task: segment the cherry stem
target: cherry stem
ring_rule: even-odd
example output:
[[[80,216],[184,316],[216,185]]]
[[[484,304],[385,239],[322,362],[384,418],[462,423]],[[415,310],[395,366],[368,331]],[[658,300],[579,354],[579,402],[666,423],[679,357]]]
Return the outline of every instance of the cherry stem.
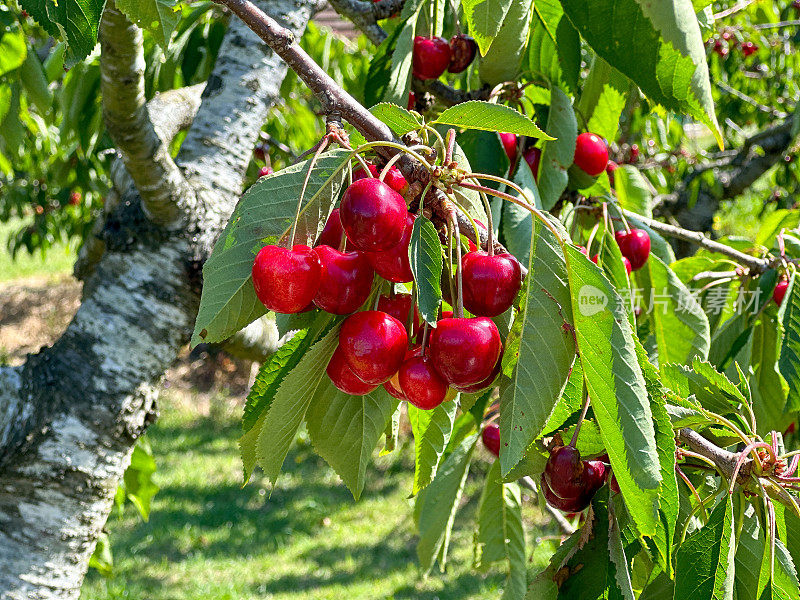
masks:
[[[591,248],[600,226],[600,220],[594,226],[591,231],[586,245],[587,255],[591,256]]]
[[[426,124],[423,130],[427,132],[433,133],[436,138],[438,143],[441,147],[443,156],[446,152],[446,145],[444,140],[437,130],[429,125]],[[430,164],[426,160],[426,165]]]
[[[587,391],[585,378],[582,384],[582,394],[584,397],[581,414],[577,422],[576,426],[569,444],[570,447],[575,447],[582,424],[585,419],[590,403],[590,399]]]
[[[479,193],[484,205],[487,221],[487,225],[488,229],[487,234],[487,251],[489,257],[494,256],[494,234],[493,219],[491,205],[485,192],[479,192]]]
[[[328,146],[331,138],[326,134],[318,145],[313,156],[309,162],[309,167],[306,173],[298,202],[294,220],[289,237],[287,241],[287,249],[291,251],[294,245],[297,227],[302,209],[304,198],[310,178],[310,176],[316,162],[321,154]]]
[[[421,353],[424,357],[427,345],[430,330],[430,326],[426,321],[423,327],[423,335],[421,345]]]
[[[382,170],[379,176],[379,180],[383,182],[386,176],[389,172],[395,163],[399,161],[404,155],[398,153],[393,156],[386,164]]]
[[[453,280],[453,264],[452,260],[453,248],[453,230],[452,225],[449,221],[447,224],[447,251],[448,273],[448,280],[450,292],[450,302],[451,306],[454,306],[454,301],[456,297]]]
[[[458,301],[457,304],[457,318],[463,318],[464,309],[463,304],[463,287],[461,265],[461,248],[460,231],[455,212],[450,212],[449,216],[453,226],[456,248],[456,274]]]
[[[338,251],[344,253],[347,242],[347,237],[344,231],[342,231],[339,244],[338,247]]]
[[[358,159],[358,154],[370,149],[380,147],[388,147],[405,153],[419,161],[432,175],[433,169],[429,163],[418,153],[412,150],[407,146],[393,142],[380,140],[363,144],[354,150],[354,154]],[[365,164],[365,169],[368,170]]]

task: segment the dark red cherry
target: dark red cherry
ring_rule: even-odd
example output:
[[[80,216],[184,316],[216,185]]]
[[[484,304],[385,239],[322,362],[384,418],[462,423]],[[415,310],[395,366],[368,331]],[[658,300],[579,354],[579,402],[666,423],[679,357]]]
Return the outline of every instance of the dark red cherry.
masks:
[[[650,253],[651,245],[649,235],[644,230],[633,228],[628,232],[622,230],[615,232],[615,238],[623,256],[629,260],[632,270],[638,270],[642,268],[647,261]]]
[[[483,381],[490,376],[502,351],[502,342],[497,327],[491,319],[484,317],[474,318],[452,318],[439,320],[430,335],[430,355],[433,365],[446,382],[455,386],[469,386]]]
[[[348,187],[343,196],[340,208],[341,221],[348,238],[358,250],[375,251],[388,250],[401,242],[406,229],[408,212],[403,197],[386,184],[374,178],[365,178],[354,182]]]
[[[640,150],[638,144],[633,144],[630,146],[629,157],[629,163],[636,163],[640,155]],[[727,55],[728,51],[726,47],[724,54]]]
[[[479,392],[491,386],[495,381],[500,373],[502,364],[502,350],[501,355],[498,359],[496,364],[491,374],[484,380],[476,384],[465,386],[453,387],[460,392],[470,394]]]
[[[503,253],[490,256],[486,251],[478,250],[465,254],[462,258],[463,304],[465,308],[474,315],[492,317],[501,314],[510,308],[521,286],[522,281],[520,264],[511,254]]]
[[[751,41],[746,41],[741,45],[742,52],[745,57],[747,57],[753,54],[759,50],[759,46]]]
[[[412,306],[412,296],[409,294],[395,294],[394,298],[383,295],[378,299],[377,310],[387,313],[405,325],[408,323],[408,319]],[[416,305],[414,308],[414,316],[411,334],[416,334],[420,327],[420,322]]]
[[[440,405],[445,399],[449,387],[433,367],[430,360],[427,356],[413,356],[403,362],[398,373],[398,380],[402,391],[407,401],[422,410],[430,410]]]
[[[482,440],[484,445],[490,452],[496,456],[499,456],[500,446],[501,443],[499,426],[494,423],[489,423],[484,428],[482,432]]]
[[[571,446],[560,446],[551,451],[544,469],[544,476],[548,485],[559,498],[577,498],[585,489],[585,484],[583,480],[584,465],[579,451]]]
[[[593,495],[602,487],[606,480],[608,474],[608,470],[604,462],[596,460],[583,461],[584,470],[583,475],[585,489]]]
[[[419,79],[425,80],[430,79],[436,79],[444,73],[450,63],[451,51],[448,41],[441,37],[430,37],[416,36],[413,43],[412,60],[412,66],[413,76]]]
[[[616,478],[613,474],[611,474],[609,480],[609,488],[612,493],[620,493],[620,490],[618,482]]]
[[[405,283],[413,280],[409,257],[409,248],[413,225],[416,216],[409,213],[406,219],[406,228],[400,243],[394,247],[384,251],[376,252],[365,252],[365,255],[377,274],[390,282]]]
[[[530,168],[533,174],[535,181],[538,182],[538,176],[541,157],[541,149],[534,147],[528,149],[523,155],[524,160],[526,161]]]
[[[348,314],[357,310],[366,300],[370,293],[374,275],[373,269],[365,257],[359,252],[341,252],[326,245],[313,248],[322,266],[319,288],[314,299],[314,304],[321,309],[333,314]]]
[[[405,194],[409,187],[408,183],[397,167],[393,165],[389,170],[384,178],[384,182],[395,191],[400,194]],[[353,172],[353,182],[362,179],[369,177],[362,167]],[[370,174],[374,179],[380,176],[381,170],[375,165],[371,163],[367,163]]]
[[[587,508],[591,502],[592,495],[586,494],[582,494],[574,498],[564,499],[557,496],[548,485],[543,473],[540,479],[541,490],[547,503],[552,507],[567,513],[576,513],[581,512]]]
[[[788,280],[782,279],[776,284],[773,293],[773,299],[775,303],[779,306],[781,306],[787,291],[789,284]]]
[[[365,383],[358,378],[350,367],[345,358],[341,348],[337,348],[327,366],[326,372],[331,380],[338,389],[343,392],[352,395],[364,395],[369,393],[374,390],[378,386]]]
[[[461,33],[451,37],[449,43],[451,54],[449,65],[447,69],[449,72],[455,74],[463,72],[473,61],[476,55],[478,49],[477,44],[471,36]]]
[[[302,312],[314,298],[320,288],[322,273],[321,261],[311,249],[303,245],[296,245],[292,250],[274,245],[267,245],[260,250],[253,263],[252,274],[253,283],[257,297],[268,309],[276,312],[289,314]]]
[[[409,94],[407,109],[410,111],[415,109],[417,100],[415,92],[411,91]]]
[[[338,249],[340,245],[344,231],[341,222],[339,209],[335,207],[330,214],[323,229],[314,246],[326,245]]]
[[[510,161],[513,165],[516,159],[517,153],[517,135],[510,133],[499,133],[503,147]]]
[[[606,143],[600,136],[587,132],[579,134],[576,141],[576,148],[574,158],[574,162],[579,168],[592,177],[596,177],[605,170],[608,163],[608,149]]]
[[[386,382],[398,371],[404,359],[408,343],[408,337],[403,323],[386,313],[379,311],[365,311],[353,314],[343,322],[339,335],[339,346],[354,373],[364,382],[377,385]]]
[[[617,163],[611,160],[609,160],[606,168],[606,172],[608,176],[609,180],[611,186],[614,186],[614,172],[620,167]]]

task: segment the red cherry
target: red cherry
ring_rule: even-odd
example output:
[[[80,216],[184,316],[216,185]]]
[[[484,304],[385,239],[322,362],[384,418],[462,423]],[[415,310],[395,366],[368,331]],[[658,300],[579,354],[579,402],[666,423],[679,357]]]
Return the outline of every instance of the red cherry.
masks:
[[[485,426],[482,432],[482,440],[484,445],[490,452],[496,456],[499,456],[500,446],[500,433],[499,426],[493,422]]]
[[[515,298],[521,287],[521,268],[519,263],[511,254],[503,253],[490,256],[486,251],[478,250],[465,254],[462,258],[463,302],[466,309],[473,314],[480,316],[492,317],[501,314],[511,307]]]
[[[606,143],[600,136],[588,132],[584,132],[577,136],[574,160],[575,165],[594,178],[604,171],[608,163],[608,149]]]
[[[412,296],[409,294],[396,294],[393,298],[383,295],[378,299],[377,310],[387,313],[405,325],[408,321],[408,317],[412,307]],[[412,333],[416,334],[420,327],[420,323],[417,308],[414,306],[414,315]]]
[[[614,172],[620,167],[617,163],[611,160],[609,160],[606,168],[606,172],[608,176],[611,187],[614,185]]]
[[[567,499],[563,499],[557,496],[548,485],[543,473],[540,479],[541,490],[547,503],[552,507],[567,513],[577,513],[581,512],[587,508],[591,502],[592,495],[582,494],[574,498]]]
[[[395,373],[389,380],[383,383],[383,386],[387,393],[388,393],[393,397],[400,400],[406,400],[406,398],[402,391],[400,386],[398,377],[399,373]]]
[[[408,339],[404,325],[397,319],[381,311],[366,311],[353,314],[343,322],[339,335],[339,346],[353,371],[362,381],[377,385],[385,382],[397,372],[405,357]]]
[[[360,252],[341,252],[326,245],[321,245],[313,249],[322,265],[319,288],[314,298],[314,304],[321,309],[333,314],[348,314],[357,310],[366,300],[370,293],[374,275],[372,268],[366,258]]]
[[[408,190],[409,184],[397,167],[393,165],[387,173],[384,182],[395,191],[402,195]],[[362,167],[353,172],[353,182],[369,177]],[[372,177],[377,179],[380,175],[381,171],[375,164],[367,163],[368,168]]]
[[[411,91],[409,94],[407,109],[410,111],[415,109],[417,100],[415,92]]]
[[[326,372],[331,380],[338,389],[343,392],[352,395],[365,395],[376,389],[377,385],[371,385],[363,382],[357,377],[347,362],[341,348],[337,348],[332,357],[326,369]]]
[[[75,206],[79,205],[81,203],[82,197],[81,193],[77,191],[74,191],[70,193],[69,202],[70,205]]]
[[[578,450],[571,446],[560,446],[551,451],[546,464],[543,475],[548,485],[559,498],[576,498],[585,490],[584,473],[584,463]]]
[[[512,164],[514,163],[517,155],[517,135],[510,133],[499,133],[503,147],[509,159]]]
[[[751,41],[747,41],[742,44],[742,52],[745,57],[747,57],[753,54],[759,50],[759,46]]]
[[[343,196],[340,208],[340,218],[348,238],[356,248],[366,251],[375,251],[388,250],[401,242],[406,228],[408,211],[403,197],[386,184],[374,178],[365,178],[354,182],[348,187]]]
[[[776,285],[773,292],[773,299],[775,303],[779,306],[781,306],[787,291],[789,284],[788,280],[782,279]]]
[[[623,255],[622,261],[628,275],[630,275],[632,270],[630,261]],[[596,254],[590,258],[595,264],[599,264],[598,262],[599,256]]]
[[[430,337],[430,355],[433,365],[444,379],[450,384],[461,387],[473,385],[483,381],[490,376],[502,351],[502,342],[497,327],[491,319],[483,317],[474,318],[452,318],[439,320]]]
[[[496,364],[491,374],[484,380],[476,384],[465,386],[453,387],[458,391],[470,394],[479,392],[491,386],[497,378],[500,373],[502,364],[502,353]]]
[[[311,249],[303,245],[295,245],[292,250],[274,245],[267,245],[259,251],[253,263],[252,274],[253,283],[257,297],[268,309],[276,312],[289,314],[301,312],[307,307],[320,288],[322,269],[319,258]]]
[[[344,232],[341,222],[339,209],[337,208],[332,210],[325,225],[316,242],[315,246],[325,245],[334,248],[339,248]]]
[[[468,246],[470,252],[475,251],[479,248],[472,240],[468,239]],[[474,219],[476,224],[481,231],[487,231],[486,227],[484,223],[477,219]]]
[[[259,178],[273,174],[274,170],[270,167],[265,166],[260,168],[259,173]]]
[[[542,152],[541,149],[535,147],[533,148],[529,148],[523,155],[524,159],[530,167],[534,177],[534,181],[538,182],[538,178],[541,155]]]
[[[579,245],[578,244],[577,249],[586,256],[588,257],[589,256],[589,252],[587,248],[585,246]]]
[[[423,80],[439,78],[445,71],[450,63],[451,51],[448,41],[441,37],[430,37],[416,36],[413,43],[412,60],[412,66],[413,76]]]
[[[612,493],[620,493],[620,490],[618,482],[615,476],[612,474],[609,479],[609,488]]]
[[[430,410],[440,405],[446,398],[448,386],[433,367],[430,358],[426,356],[413,356],[403,362],[399,370],[398,377],[399,383],[407,401],[422,410]]]
[[[623,256],[629,260],[632,270],[638,270],[642,268],[647,261],[650,253],[651,244],[649,236],[644,230],[633,228],[628,233],[624,230],[620,230],[615,233],[615,238]]]
[[[413,225],[416,216],[409,213],[407,217],[406,229],[402,239],[398,245],[385,251],[364,253],[377,274],[391,282],[405,283],[414,280],[410,265],[409,248]]]
[[[587,461],[583,461],[584,470],[583,475],[585,490],[593,494],[602,487],[606,480],[607,470],[605,463],[599,460],[591,460]]]
[[[266,161],[266,150],[264,145],[260,144],[255,147],[254,151],[254,155],[256,159],[262,162]]]
[[[449,43],[451,54],[449,65],[447,69],[449,72],[454,74],[463,72],[473,61],[476,55],[478,48],[474,39],[468,35],[461,33],[451,37]]]

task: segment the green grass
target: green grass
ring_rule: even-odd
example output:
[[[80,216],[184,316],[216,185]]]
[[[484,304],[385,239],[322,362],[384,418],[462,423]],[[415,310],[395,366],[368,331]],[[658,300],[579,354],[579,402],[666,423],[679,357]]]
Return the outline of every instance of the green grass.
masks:
[[[285,461],[284,472],[271,495],[267,481],[258,477],[242,488],[241,467],[236,441],[240,431],[239,410],[217,410],[209,417],[199,417],[187,411],[170,408],[168,398],[162,416],[149,434],[158,466],[156,481],[162,488],[154,499],[150,520],[145,524],[129,506],[121,520],[113,516],[108,524],[114,555],[114,575],[109,579],[90,571],[81,596],[83,600],[122,598],[226,600],[230,599],[313,600],[437,599],[442,600],[499,598],[505,576],[497,569],[484,576],[471,569],[473,519],[487,462],[483,456],[476,461],[477,474],[468,481],[466,493],[472,498],[458,513],[446,574],[435,571],[424,581],[417,567],[410,494],[413,470],[410,448],[399,449],[370,468],[367,486],[361,500],[356,503],[334,472],[317,456],[303,436]],[[529,527],[528,549],[536,548],[537,562],[542,561],[551,543],[535,544]]]
[[[76,256],[75,247],[62,244],[57,244],[50,248],[44,256],[40,252],[36,252],[32,255],[23,250],[17,253],[16,258],[12,260],[7,244],[8,238],[25,223],[18,218],[5,223],[0,223],[0,281],[6,281],[35,276],[57,279],[71,272]]]

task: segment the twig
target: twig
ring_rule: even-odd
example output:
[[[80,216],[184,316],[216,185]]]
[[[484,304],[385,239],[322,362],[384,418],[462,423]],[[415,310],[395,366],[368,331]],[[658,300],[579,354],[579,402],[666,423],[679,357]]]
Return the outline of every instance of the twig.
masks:
[[[750,104],[759,110],[778,118],[786,118],[788,114],[760,103],[758,101],[736,89],[721,81],[715,81],[716,85],[724,91]]]
[[[683,428],[677,432],[679,439],[685,443],[695,452],[711,460],[716,466],[718,470],[730,479],[736,471],[737,463],[739,460],[739,453],[733,453],[717,446],[690,428]],[[753,459],[745,459],[739,468],[737,480],[742,482],[749,477],[752,471]]]

